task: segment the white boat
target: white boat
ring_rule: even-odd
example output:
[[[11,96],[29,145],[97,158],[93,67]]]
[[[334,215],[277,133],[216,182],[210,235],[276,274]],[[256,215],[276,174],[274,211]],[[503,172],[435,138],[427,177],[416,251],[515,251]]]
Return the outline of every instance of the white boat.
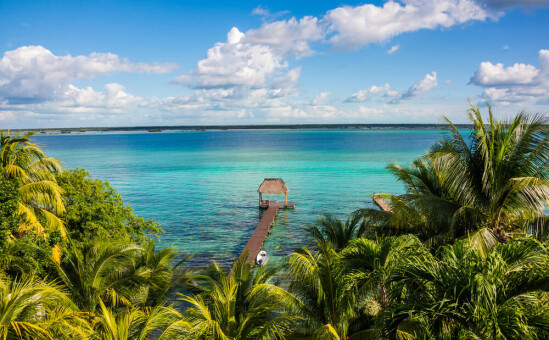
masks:
[[[256,259],[256,264],[260,266],[266,263],[267,263],[268,259],[267,252],[264,250],[262,250],[257,254]]]

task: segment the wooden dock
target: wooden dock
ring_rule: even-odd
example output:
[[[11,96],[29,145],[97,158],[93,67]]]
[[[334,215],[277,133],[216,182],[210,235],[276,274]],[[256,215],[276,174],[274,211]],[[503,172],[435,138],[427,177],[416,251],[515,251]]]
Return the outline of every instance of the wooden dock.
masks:
[[[382,198],[377,196],[373,196],[374,201],[385,211],[387,212],[391,212],[392,210],[392,209],[388,203]]]
[[[254,262],[267,236],[277,214],[280,209],[295,208],[295,203],[287,203],[274,201],[270,201],[269,206],[259,222],[255,230],[238,258],[240,261],[247,253],[246,263]]]

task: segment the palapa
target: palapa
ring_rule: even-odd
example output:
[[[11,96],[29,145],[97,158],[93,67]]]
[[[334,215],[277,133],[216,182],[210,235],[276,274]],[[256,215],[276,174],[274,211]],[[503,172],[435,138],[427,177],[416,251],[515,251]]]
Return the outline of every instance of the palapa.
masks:
[[[289,189],[281,178],[265,178],[263,182],[260,186],[257,191],[260,193],[267,194],[287,194],[289,191]]]

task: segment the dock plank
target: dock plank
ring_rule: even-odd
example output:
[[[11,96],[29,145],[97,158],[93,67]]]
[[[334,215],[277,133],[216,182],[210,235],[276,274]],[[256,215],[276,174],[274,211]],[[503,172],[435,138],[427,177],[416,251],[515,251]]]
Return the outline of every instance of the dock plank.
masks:
[[[392,210],[392,209],[388,203],[382,198],[377,196],[373,196],[373,198],[378,205],[385,211],[387,212],[391,212]]]
[[[278,213],[281,208],[295,208],[295,203],[271,201],[268,208],[262,217],[243,250],[238,258],[240,261],[247,254],[245,263],[254,262],[261,248]]]

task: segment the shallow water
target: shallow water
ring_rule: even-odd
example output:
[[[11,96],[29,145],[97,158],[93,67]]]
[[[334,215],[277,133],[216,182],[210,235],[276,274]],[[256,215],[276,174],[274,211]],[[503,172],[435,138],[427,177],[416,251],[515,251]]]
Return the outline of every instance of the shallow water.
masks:
[[[272,260],[277,260],[305,244],[303,228],[312,223],[323,213],[335,213],[343,217],[357,209],[371,204],[370,195],[374,192],[401,193],[404,188],[384,169],[389,162],[408,162],[424,153],[441,135],[441,130],[228,130],[195,132],[64,135],[36,135],[35,139],[49,155],[61,160],[65,168],[85,168],[94,176],[108,181],[139,216],[158,219],[165,231],[161,238],[161,246],[172,246],[181,252],[194,254],[194,264],[200,264],[213,258],[227,265],[240,253],[261,217],[258,207],[257,188],[265,177],[282,177],[290,189],[289,200],[296,203],[296,209],[283,211],[278,214],[265,246]]]

